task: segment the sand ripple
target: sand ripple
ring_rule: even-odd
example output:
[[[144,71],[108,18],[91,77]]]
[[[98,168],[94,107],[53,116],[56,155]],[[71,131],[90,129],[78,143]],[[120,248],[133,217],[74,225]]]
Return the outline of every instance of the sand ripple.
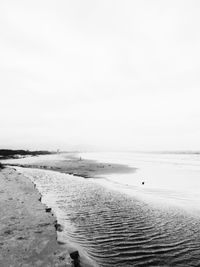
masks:
[[[94,182],[77,177],[72,176],[49,171],[31,170],[23,170],[27,175],[31,176],[37,185],[39,190],[44,194],[44,199],[52,205],[58,217],[66,227],[64,229],[67,238],[69,238],[86,252],[89,257],[103,267],[120,266],[200,266],[200,222],[195,218],[186,214],[182,211],[174,208],[168,209],[164,211],[137,200],[133,198],[114,191],[113,192]]]

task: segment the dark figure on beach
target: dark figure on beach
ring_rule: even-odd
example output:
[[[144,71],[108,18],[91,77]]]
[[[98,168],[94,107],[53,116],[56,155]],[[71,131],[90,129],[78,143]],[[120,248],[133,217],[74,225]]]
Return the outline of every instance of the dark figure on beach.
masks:
[[[145,182],[143,180],[142,184],[143,186]]]
[[[70,256],[73,260],[73,266],[76,267],[81,267],[79,259],[79,252],[77,251],[73,251],[75,252],[70,253]]]

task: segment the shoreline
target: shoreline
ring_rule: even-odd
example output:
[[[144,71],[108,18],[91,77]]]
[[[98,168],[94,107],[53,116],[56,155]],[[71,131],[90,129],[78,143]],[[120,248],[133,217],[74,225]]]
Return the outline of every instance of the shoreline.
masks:
[[[73,154],[74,155],[63,154],[65,155],[60,154],[58,158],[54,158],[46,160],[41,159],[34,162],[33,157],[29,163],[25,162],[23,164],[23,160],[12,162],[13,161],[6,162],[2,161],[5,165],[10,166],[16,166],[26,168],[34,168],[50,170],[68,174],[75,176],[79,176],[85,178],[101,178],[101,174],[102,175],[117,173],[130,173],[135,172],[138,168],[134,168],[127,165],[110,163],[106,163],[98,162],[94,160],[83,159]]]
[[[42,218],[45,219],[45,214],[52,214],[50,213],[46,213],[44,208],[45,204],[42,204],[39,200],[41,200],[41,195],[37,189],[35,188],[35,184],[28,178],[24,176],[19,172],[15,170],[15,167],[29,168],[33,168],[37,169],[54,171],[62,173],[69,174],[75,176],[80,176],[83,178],[103,178],[99,175],[103,175],[113,173],[128,173],[132,172],[136,170],[136,168],[132,168],[128,166],[119,164],[113,164],[103,163],[92,160],[82,159],[73,154],[72,156],[68,154],[57,158],[51,157],[46,160],[42,157],[41,159],[37,157],[25,158],[31,161],[29,162],[23,162],[23,158],[16,161],[11,159],[8,162],[3,160],[1,162],[6,167],[2,172],[9,170],[19,177],[23,177],[35,193],[37,196],[37,202],[39,202],[43,209],[43,213]],[[60,255],[54,254],[51,260],[53,263],[45,265],[44,261],[41,265],[34,264],[34,266],[53,266],[64,267],[74,266],[71,258],[70,260],[71,253],[78,249],[67,243],[63,243],[56,240],[55,248],[62,251]],[[84,255],[80,255],[80,265],[76,266],[93,266]],[[55,231],[54,239],[55,237],[57,240],[59,229],[55,229],[55,221],[57,221],[54,216],[54,220],[50,222]],[[29,265],[23,265],[21,266],[31,266]],[[1,264],[1,257],[0,259],[0,266]],[[6,257],[9,255],[7,252]],[[36,162],[33,161],[36,159]],[[0,176],[1,178],[1,171]],[[23,209],[23,207],[20,208]],[[26,253],[29,254],[29,252]]]
[[[41,201],[41,195],[35,187],[34,183],[26,177],[18,172],[13,168],[6,167],[0,171],[0,234],[1,237],[0,244],[1,253],[0,258],[0,266],[47,266],[68,267],[72,266],[70,257],[65,244],[61,245],[57,239],[57,232],[56,230],[57,222],[56,218],[49,208],[46,207]]]

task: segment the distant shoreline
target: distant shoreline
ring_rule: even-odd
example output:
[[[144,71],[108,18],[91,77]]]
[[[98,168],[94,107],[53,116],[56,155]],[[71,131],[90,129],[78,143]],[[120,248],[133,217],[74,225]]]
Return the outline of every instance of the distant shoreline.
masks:
[[[76,176],[80,176],[84,178],[98,178],[99,176],[114,173],[128,173],[135,172],[137,168],[129,167],[128,165],[116,164],[98,162],[94,160],[83,159],[76,154],[72,153],[70,154],[59,154],[52,158],[47,160],[38,158],[37,162],[34,162],[34,158],[28,163],[6,163],[6,165],[11,166],[15,166],[27,168],[34,168],[51,170]]]
[[[54,152],[40,150],[38,151],[20,150],[3,149],[0,149],[0,160],[9,159],[14,159],[21,158],[27,156],[33,156],[44,155],[56,153]]]

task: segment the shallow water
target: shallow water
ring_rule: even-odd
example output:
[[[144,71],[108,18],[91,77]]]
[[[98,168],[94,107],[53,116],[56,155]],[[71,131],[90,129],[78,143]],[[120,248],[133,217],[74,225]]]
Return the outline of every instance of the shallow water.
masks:
[[[64,227],[64,231],[62,234],[62,239],[70,242],[81,251],[81,254],[88,258],[96,265],[104,267],[119,266],[200,266],[200,215],[193,216],[183,209],[175,206],[161,206],[152,204],[119,190],[113,190],[98,181],[94,179],[87,179],[45,170],[27,169],[17,168],[32,180],[43,195],[43,202],[52,207],[59,221]]]
[[[105,186],[114,189],[141,199],[148,202],[162,203],[162,204],[167,205],[178,206],[188,210],[200,213],[200,154],[175,154],[127,153],[81,153],[82,158],[87,158],[109,163],[115,163],[126,164],[132,167],[137,167],[137,172],[126,174],[115,174],[103,175],[100,183]],[[145,185],[141,185],[143,181]]]

